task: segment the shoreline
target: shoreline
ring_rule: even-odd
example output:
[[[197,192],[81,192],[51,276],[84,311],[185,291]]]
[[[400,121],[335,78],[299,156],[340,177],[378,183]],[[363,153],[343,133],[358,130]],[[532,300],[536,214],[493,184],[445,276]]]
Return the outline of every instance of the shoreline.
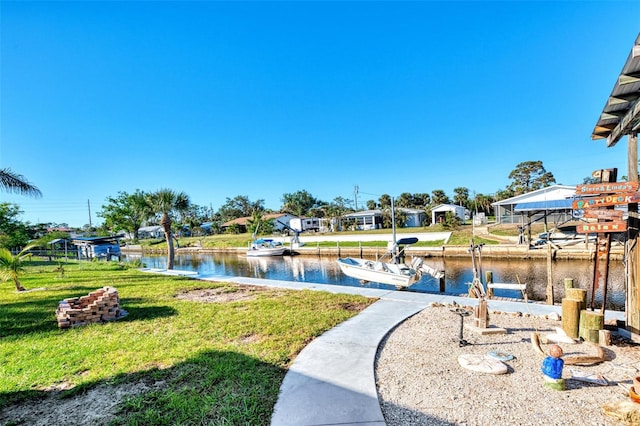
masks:
[[[554,248],[550,250],[543,246],[536,248],[530,248],[525,245],[509,244],[499,244],[495,245],[484,245],[482,249],[482,256],[487,258],[528,259],[547,259],[550,255],[552,260],[594,260],[596,252],[594,244],[590,244],[587,248],[567,247]],[[341,247],[337,241],[336,247],[305,246],[294,249],[289,255],[339,257],[346,256],[369,257],[373,258],[382,256],[387,250],[382,247]],[[426,258],[435,257],[470,257],[468,246],[450,246],[444,245],[431,247],[408,247],[404,249],[407,255]],[[226,253],[244,255],[247,249],[243,247],[211,248],[194,247],[181,247],[175,249],[177,253],[201,253],[205,254]],[[129,253],[166,254],[166,249],[154,249],[137,245],[121,246],[121,252]],[[624,260],[624,248],[621,244],[611,248],[610,260]]]

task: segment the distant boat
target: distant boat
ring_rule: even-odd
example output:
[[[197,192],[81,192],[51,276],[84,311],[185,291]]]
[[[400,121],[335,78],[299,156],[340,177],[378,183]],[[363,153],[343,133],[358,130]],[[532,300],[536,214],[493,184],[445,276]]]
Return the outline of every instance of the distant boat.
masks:
[[[437,278],[442,278],[445,272],[436,270],[423,264],[423,259],[418,257],[412,259],[409,265],[398,261],[398,247],[418,243],[418,238],[413,237],[396,240],[394,213],[394,203],[392,197],[392,219],[393,241],[389,244],[389,250],[378,260],[374,261],[349,257],[337,259],[337,263],[344,274],[353,278],[369,282],[374,282],[392,285],[399,287],[407,287],[420,280],[423,274],[426,273]],[[382,261],[388,256],[389,261]]]
[[[287,251],[287,247],[282,244],[271,239],[258,239],[253,241],[249,249],[246,254],[248,257],[271,256],[281,256]]]
[[[596,242],[596,234],[585,234],[577,232],[577,226],[562,226],[564,227],[554,228],[547,232],[540,233],[535,244],[538,245],[542,245],[551,242],[557,245],[567,245],[581,243],[586,241],[591,242]]]

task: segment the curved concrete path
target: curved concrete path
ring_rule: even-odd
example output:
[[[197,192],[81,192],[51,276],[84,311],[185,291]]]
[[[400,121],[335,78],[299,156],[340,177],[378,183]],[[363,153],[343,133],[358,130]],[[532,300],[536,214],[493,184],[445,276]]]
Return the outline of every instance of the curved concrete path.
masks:
[[[465,297],[352,287],[332,285],[224,276],[199,276],[198,279],[293,289],[304,289],[360,295],[380,299],[357,315],[321,335],[304,348],[296,358],[284,378],[271,420],[271,426],[369,426],[383,426],[385,422],[378,399],[375,378],[375,357],[381,340],[398,324],[427,307],[433,302],[448,304],[455,302],[461,305],[473,305],[476,300]],[[561,306],[496,300],[488,300],[489,309],[507,312],[526,312],[536,315],[561,312]],[[624,319],[624,312],[606,311],[606,319]],[[176,271],[156,270],[146,269],[150,272],[180,274]]]

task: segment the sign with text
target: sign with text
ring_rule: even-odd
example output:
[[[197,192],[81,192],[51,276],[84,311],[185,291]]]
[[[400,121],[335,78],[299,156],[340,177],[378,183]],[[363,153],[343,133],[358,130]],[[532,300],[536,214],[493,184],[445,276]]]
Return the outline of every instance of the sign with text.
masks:
[[[627,193],[608,195],[574,200],[571,207],[576,210],[595,208],[601,207],[618,205],[634,203],[638,203],[640,200],[640,193],[636,192]]]
[[[627,227],[627,223],[624,221],[611,221],[609,222],[587,223],[578,225],[576,229],[577,233],[607,233],[622,232],[626,231]]]
[[[620,210],[606,209],[602,209],[594,208],[592,209],[588,209],[584,211],[583,216],[585,218],[597,219],[608,220],[623,219],[624,212]]]
[[[604,183],[576,185],[576,195],[589,195],[613,193],[627,193],[637,191],[639,186],[639,182],[604,182]]]

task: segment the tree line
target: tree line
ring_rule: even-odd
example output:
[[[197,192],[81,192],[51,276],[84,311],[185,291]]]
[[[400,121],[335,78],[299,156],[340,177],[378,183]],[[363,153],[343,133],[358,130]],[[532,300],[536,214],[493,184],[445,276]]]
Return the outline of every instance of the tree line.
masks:
[[[357,200],[337,197],[330,201],[318,199],[304,189],[282,195],[280,208],[275,211],[266,208],[263,199],[251,201],[248,196],[240,195],[227,199],[216,211],[210,206],[202,206],[192,203],[187,193],[164,189],[148,192],[139,189],[131,193],[121,191],[107,198],[97,215],[104,220],[98,229],[84,229],[102,235],[125,231],[135,237],[141,227],[155,225],[170,227],[172,235],[186,229],[195,234],[221,233],[223,224],[238,218],[248,217],[247,228],[252,233],[258,225],[264,234],[270,232],[269,225],[261,220],[264,215],[275,212],[286,213],[303,217],[338,218],[354,211]],[[441,204],[454,204],[463,206],[474,214],[479,213],[491,214],[491,204],[497,201],[544,187],[556,183],[553,174],[545,170],[541,161],[529,161],[518,164],[509,175],[511,183],[494,194],[471,194],[467,187],[455,187],[451,198],[440,188],[427,193],[401,193],[393,198],[397,207],[424,210],[429,221],[431,209]],[[17,218],[20,212],[18,206],[8,203],[0,203],[0,247],[16,247],[24,245],[28,240],[42,236],[51,224],[24,225]],[[22,176],[7,169],[0,169],[0,188],[6,192],[13,192],[35,197],[41,196],[40,191]],[[376,199],[369,199],[364,204],[368,210],[379,209],[383,211],[383,226],[391,227],[391,219],[388,212],[391,205],[391,195],[385,194]],[[228,232],[239,232],[239,227],[230,226]],[[398,212],[397,223],[403,223],[402,213]]]
[[[252,202],[248,196],[239,195],[233,198],[226,198],[226,202],[217,210],[194,204],[186,193],[165,188],[152,192],[146,192],[138,189],[132,193],[121,191],[114,196],[109,196],[98,215],[104,219],[101,229],[96,229],[97,234],[110,234],[126,231],[135,239],[142,225],[158,225],[162,227],[168,247],[167,268],[173,270],[174,256],[174,233],[186,228],[193,232],[204,232],[203,224],[207,224],[207,232],[221,232],[223,224],[237,218],[248,217],[247,225],[249,231],[256,231],[260,225],[263,233],[270,233],[272,224],[262,220],[263,215],[271,213],[264,205],[263,198]],[[17,289],[22,290],[17,279],[26,251],[35,244],[46,244],[46,240],[58,237],[55,233],[45,233],[44,224],[30,226],[17,219],[20,212],[18,205],[0,202],[0,280],[14,280]],[[474,212],[489,214],[493,202],[541,188],[556,183],[553,175],[545,170],[541,161],[529,161],[518,164],[508,177],[513,181],[505,189],[493,195],[475,194],[471,198],[467,187],[454,188],[453,202]],[[318,199],[304,189],[295,192],[282,194],[280,212],[304,217],[339,218],[354,211],[357,201],[338,197],[329,202]],[[397,207],[425,210],[427,219],[431,217],[429,210],[438,205],[452,202],[443,190],[437,189],[429,193],[402,193],[393,199]],[[21,175],[3,167],[0,171],[0,189],[5,192],[11,192],[34,197],[42,197],[40,190]],[[390,207],[392,203],[392,196],[385,194],[376,199],[366,200],[367,209],[381,209],[383,213],[383,226],[391,227]],[[404,223],[403,212],[397,211],[398,216],[394,218],[400,224]],[[22,251],[14,256],[9,249],[22,246]],[[26,244],[38,236],[39,241],[30,245]]]
[[[261,220],[264,215],[271,213],[287,213],[301,217],[312,217],[334,219],[356,211],[357,200],[337,197],[330,201],[320,200],[304,189],[282,195],[280,208],[274,211],[266,208],[262,199],[252,201],[247,195],[238,195],[232,198],[227,198],[224,204],[215,212],[212,207],[200,206],[189,202],[185,193],[186,201],[178,208],[169,209],[169,214],[173,214],[174,232],[180,232],[180,228],[187,228],[192,233],[200,234],[209,233],[220,233],[224,224],[238,218],[247,218],[247,228],[251,233],[260,225],[262,233],[270,233],[270,226]],[[413,193],[404,192],[394,197],[395,207],[424,210],[429,222],[431,209],[439,205],[453,203],[464,207],[475,214],[480,213],[491,214],[491,204],[497,201],[551,185],[555,180],[552,173],[546,171],[541,161],[529,161],[518,164],[509,176],[512,182],[504,189],[493,194],[471,194],[467,187],[455,187],[452,199],[441,189],[434,190],[430,193]],[[134,193],[120,192],[115,196],[108,198],[98,215],[104,219],[103,227],[112,232],[124,230],[135,236],[142,225],[162,225],[160,220],[162,215],[148,200],[153,195],[137,189]],[[391,205],[392,195],[384,194],[377,199],[370,199],[365,202],[366,208],[370,210],[379,209],[383,211],[383,227],[391,227],[391,219],[388,213]],[[239,226],[229,226],[227,232],[239,232]],[[397,223],[403,223],[402,212],[398,212]]]

